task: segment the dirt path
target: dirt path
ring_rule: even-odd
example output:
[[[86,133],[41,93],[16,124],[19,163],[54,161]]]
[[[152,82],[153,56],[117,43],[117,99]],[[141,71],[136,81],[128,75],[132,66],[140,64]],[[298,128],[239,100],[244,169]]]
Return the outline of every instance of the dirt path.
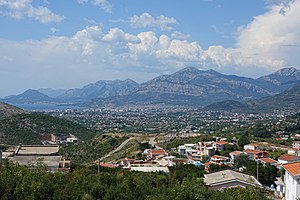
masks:
[[[113,154],[119,151],[130,141],[136,139],[135,137],[132,137],[126,140],[120,145],[115,149],[110,152],[104,156],[100,158],[100,162],[101,161],[109,157]]]

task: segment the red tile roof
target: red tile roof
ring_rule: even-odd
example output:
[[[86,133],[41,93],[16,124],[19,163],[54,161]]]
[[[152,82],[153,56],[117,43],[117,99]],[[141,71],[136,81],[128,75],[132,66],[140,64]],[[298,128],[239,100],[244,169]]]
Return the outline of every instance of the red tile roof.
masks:
[[[153,156],[158,155],[165,155],[166,153],[164,149],[155,149],[151,150],[151,152]]]
[[[292,161],[297,159],[299,157],[295,155],[285,154],[281,156],[277,159],[279,160]]]
[[[244,150],[245,153],[250,154],[254,154],[267,153],[266,151],[255,150],[251,150],[247,149],[249,150]]]
[[[216,143],[216,144],[223,145],[228,144],[228,142],[226,141],[219,141],[217,142]]]
[[[240,151],[234,151],[228,154],[233,155],[238,155],[244,153]]]
[[[210,158],[212,159],[220,159],[227,160],[228,158],[228,157],[216,155],[215,155]]]
[[[270,158],[261,158],[259,159],[265,163],[276,163],[277,161]]]
[[[300,175],[300,162],[294,162],[296,163],[292,163],[284,164],[282,165],[284,169],[288,171],[292,176],[296,176]]]
[[[259,147],[259,145],[255,143],[250,143],[252,144],[248,144],[252,146]]]
[[[298,148],[291,148],[288,150],[298,151],[300,149]]]
[[[101,162],[100,161],[100,165],[103,167],[112,168],[117,168],[117,165],[107,163]]]

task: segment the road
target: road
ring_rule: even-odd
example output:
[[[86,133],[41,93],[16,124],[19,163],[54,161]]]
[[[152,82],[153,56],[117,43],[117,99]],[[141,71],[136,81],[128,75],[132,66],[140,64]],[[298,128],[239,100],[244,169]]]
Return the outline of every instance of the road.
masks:
[[[135,137],[132,137],[126,140],[119,146],[115,149],[110,152],[104,156],[100,158],[100,162],[101,161],[109,157],[113,154],[119,151],[130,141],[136,139]]]

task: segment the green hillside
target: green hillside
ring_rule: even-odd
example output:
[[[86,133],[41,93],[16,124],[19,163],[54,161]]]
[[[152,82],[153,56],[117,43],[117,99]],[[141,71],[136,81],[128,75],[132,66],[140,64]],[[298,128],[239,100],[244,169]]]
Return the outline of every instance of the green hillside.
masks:
[[[129,138],[127,137],[115,137],[102,135],[102,136],[93,139],[83,143],[77,145],[73,145],[63,146],[60,149],[60,154],[71,160],[74,165],[74,163],[80,165],[89,163],[93,162],[111,151],[118,146],[127,139]]]
[[[72,122],[68,120],[54,117],[43,114],[38,114],[35,113],[31,114],[22,114],[16,115],[6,118],[0,120],[0,143],[11,144],[17,144],[21,143],[26,144],[40,144],[39,135],[40,133],[53,134],[60,136],[70,134],[72,134],[79,138],[83,140],[87,140],[92,138],[97,134],[93,131],[91,131],[79,124]]]
[[[11,105],[1,102],[0,103],[0,119],[1,119],[15,115],[23,113],[25,113],[25,111],[21,109]]]

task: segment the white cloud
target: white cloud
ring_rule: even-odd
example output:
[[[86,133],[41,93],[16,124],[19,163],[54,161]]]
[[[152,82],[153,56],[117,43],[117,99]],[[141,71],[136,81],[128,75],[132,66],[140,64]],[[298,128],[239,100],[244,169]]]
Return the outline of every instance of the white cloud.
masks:
[[[177,22],[175,18],[172,18],[166,17],[163,15],[156,17],[151,16],[149,13],[144,13],[139,16],[135,15],[134,16],[129,18],[129,22],[132,27],[137,28],[158,28],[164,31],[173,29],[172,25],[176,24]]]
[[[33,18],[38,21],[42,23],[57,22],[61,22],[64,18],[64,16],[55,14],[46,7],[42,6],[37,7],[33,7],[31,3],[33,1],[31,0],[0,0],[0,6],[6,8],[6,11],[2,11],[2,14],[18,19],[21,19],[25,17]]]
[[[299,66],[300,60],[299,56],[295,56],[300,53],[300,16],[299,18],[300,1],[294,1],[287,5],[277,5],[273,6],[268,13],[255,17],[253,21],[240,31],[238,39],[237,48],[244,54],[255,58],[253,59],[259,60],[268,67],[277,69],[286,65],[294,65]],[[285,14],[282,14],[282,9],[285,9]],[[288,5],[289,9],[286,9]]]
[[[136,43],[140,41],[138,37],[128,33],[126,33],[122,30],[118,28],[111,28],[107,34],[103,36],[103,40],[105,41],[112,42],[131,42]]]
[[[105,11],[109,13],[113,12],[112,11],[112,7],[113,7],[111,3],[106,0],[78,0],[76,1],[80,4],[84,4],[90,2],[94,5],[99,7]]]
[[[24,89],[36,85],[40,86],[57,87],[72,87],[101,79],[132,78],[139,81],[144,81],[166,71],[171,71],[188,63],[193,63],[198,62],[200,58],[198,50],[201,50],[197,43],[190,43],[186,41],[174,40],[165,35],[158,36],[152,31],[146,32],[142,32],[136,35],[127,33],[118,28],[111,29],[106,33],[103,32],[100,26],[91,26],[77,32],[72,37],[58,36],[53,36],[43,40],[19,41],[0,40],[0,72],[8,77],[15,77],[15,72],[18,72],[17,78],[22,82],[26,82]],[[10,82],[10,79],[1,79],[0,84],[4,81]],[[32,80],[32,86],[29,86],[30,81],[25,80]]]
[[[181,40],[185,40],[190,38],[190,35],[188,34],[184,34],[178,31],[174,31],[171,35],[172,38]]]

